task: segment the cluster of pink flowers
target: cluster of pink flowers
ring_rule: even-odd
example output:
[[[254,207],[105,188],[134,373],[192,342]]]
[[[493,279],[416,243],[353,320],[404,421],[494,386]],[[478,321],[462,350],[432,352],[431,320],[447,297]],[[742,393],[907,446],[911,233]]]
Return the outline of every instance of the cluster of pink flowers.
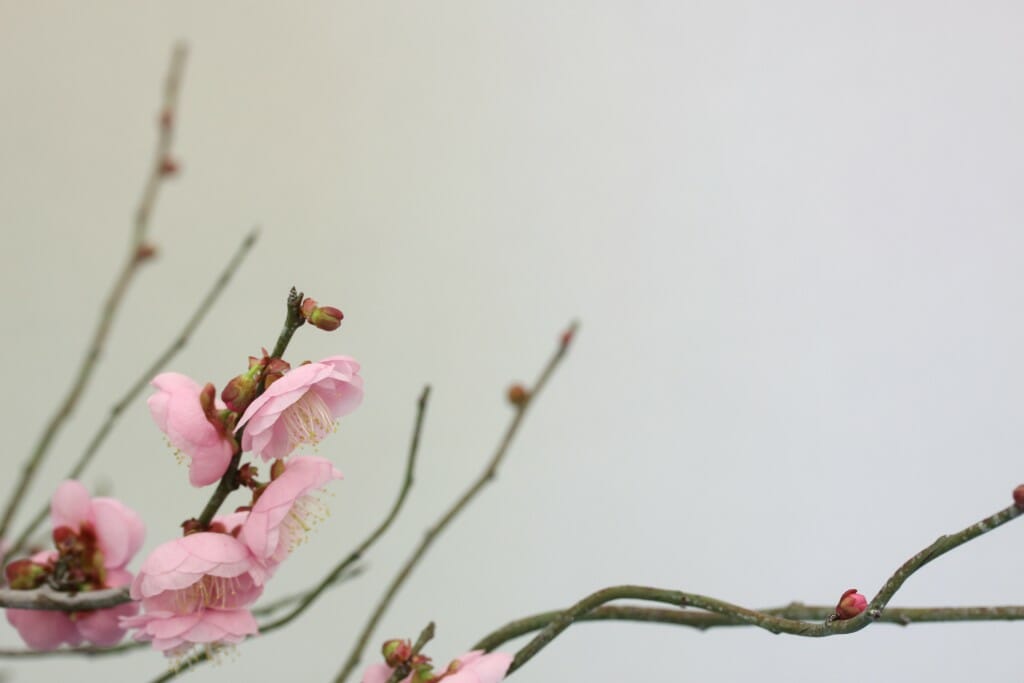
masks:
[[[244,483],[253,489],[253,504],[233,514],[216,519],[208,529],[199,529],[158,546],[147,558],[131,585],[131,597],[142,605],[142,614],[122,618],[121,626],[137,629],[134,639],[148,642],[169,656],[180,656],[196,645],[233,644],[258,631],[249,607],[259,598],[267,580],[326,512],[314,494],[342,474],[324,457],[290,456],[298,447],[315,445],[333,430],[337,419],[358,407],[363,393],[358,363],[349,357],[336,356],[290,369],[280,359],[252,358],[250,372],[233,380],[218,401],[211,384],[204,387],[181,375],[166,372],[152,381],[158,392],[149,399],[151,414],[172,445],[190,460],[190,483],[198,486],[215,483],[224,475],[234,456],[244,451],[273,463],[270,482],[260,484],[248,474]],[[240,445],[234,438],[241,429]],[[240,419],[234,410],[244,409]]]
[[[125,568],[142,545],[145,529],[140,517],[132,510],[113,498],[91,498],[83,485],[76,481],[66,481],[57,488],[51,500],[51,522],[57,550],[38,552],[29,559],[12,562],[6,570],[9,583],[15,588],[34,588],[46,581],[59,588],[69,586],[80,592],[125,586],[132,582],[132,576]],[[63,644],[74,646],[87,642],[97,646],[112,646],[123,638],[125,629],[118,621],[139,611],[136,603],[127,603],[113,608],[84,612],[67,613],[58,611],[7,609],[6,616],[28,646],[37,650],[52,650]]]

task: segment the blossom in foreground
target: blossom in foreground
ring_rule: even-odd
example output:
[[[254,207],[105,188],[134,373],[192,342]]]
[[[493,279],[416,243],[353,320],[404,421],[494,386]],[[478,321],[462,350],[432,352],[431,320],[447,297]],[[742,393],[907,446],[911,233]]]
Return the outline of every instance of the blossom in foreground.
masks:
[[[147,401],[152,416],[158,427],[164,432],[172,446],[189,458],[189,481],[194,486],[206,486],[219,480],[226,470],[234,451],[232,442],[216,412],[225,409],[224,403],[215,398],[212,385],[203,388],[187,376],[177,373],[169,372],[158,375],[151,383],[158,390]]]
[[[133,636],[137,641],[151,641],[154,647],[169,656],[181,655],[196,644],[237,644],[247,635],[256,633],[256,623],[247,609],[262,593],[265,574],[256,566],[248,547],[226,533],[202,532],[188,535],[162,544],[148,556],[131,586],[130,593],[133,600],[140,600],[144,614],[120,620],[123,627],[139,629]]]
[[[342,474],[326,458],[310,456],[299,456],[290,460],[284,467],[284,471],[271,481],[261,493],[242,525],[238,537],[250,550],[258,563],[267,570],[268,576],[290,553],[298,545],[304,541],[309,530],[326,516],[326,508],[313,494],[332,480],[342,478]]]
[[[83,485],[76,481],[66,481],[59,486],[51,500],[51,519],[57,550],[39,552],[28,560],[21,560],[11,564],[7,571],[12,587],[18,587],[17,575],[28,579],[34,587],[47,578],[58,585],[66,585],[79,592],[126,586],[132,581],[132,575],[124,569],[142,544],[144,537],[144,526],[137,513],[112,498],[91,498]],[[119,623],[121,618],[133,616],[138,610],[137,603],[128,603],[110,608],[85,612],[67,613],[58,611],[7,609],[6,617],[31,649],[52,650],[63,644],[74,646],[87,642],[102,647],[114,646],[123,638],[125,630]]]
[[[496,683],[503,680],[513,658],[512,654],[497,652],[485,653],[480,649],[465,654],[450,663],[446,670],[439,674],[432,674],[425,678],[420,674],[410,674],[401,683],[419,683],[423,681],[453,683]],[[386,683],[395,669],[385,664],[374,664],[367,668],[362,679],[362,683]]]
[[[246,427],[242,437],[242,450],[250,451],[268,461],[284,458],[300,445],[315,445],[334,430],[337,419],[355,410],[363,398],[363,380],[358,374],[360,365],[353,359],[345,356],[333,356],[316,363],[308,363],[291,370],[274,382],[248,406],[237,425]]]

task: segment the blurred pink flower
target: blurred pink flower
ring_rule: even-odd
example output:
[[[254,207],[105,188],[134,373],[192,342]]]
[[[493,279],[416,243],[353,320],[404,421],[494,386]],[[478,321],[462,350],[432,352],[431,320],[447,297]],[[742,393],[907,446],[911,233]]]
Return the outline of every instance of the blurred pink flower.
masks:
[[[479,649],[463,655],[449,665],[445,671],[437,674],[434,680],[446,683],[496,683],[503,680],[513,658],[512,654],[497,652],[485,653]],[[374,664],[367,668],[362,679],[362,683],[385,683],[395,670],[384,664]],[[413,678],[411,673],[401,683],[411,683]]]
[[[333,356],[316,363],[305,364],[293,369],[272,384],[249,405],[237,425],[246,427],[242,437],[242,450],[250,451],[268,461],[285,457],[301,444],[315,445],[335,428],[336,419],[348,414],[357,408],[363,398],[363,380],[358,374],[359,364],[351,357]]]
[[[326,458],[310,456],[297,456],[286,464],[284,472],[266,486],[243,523],[238,537],[249,549],[261,565],[267,569],[268,576],[273,572],[277,565],[285,559],[295,547],[303,542],[309,530],[327,515],[326,507],[311,494],[323,488],[330,480],[342,478],[342,474]]]
[[[204,407],[200,397],[204,389],[187,376],[178,373],[168,372],[156,376],[151,383],[158,391],[149,398],[147,402],[152,416],[157,425],[166,435],[171,445],[189,458],[189,481],[194,486],[201,487],[217,482],[227,469],[234,450],[231,441]],[[207,408],[221,410],[226,408],[221,400],[211,397]]]
[[[245,636],[256,632],[256,624],[247,608],[261,595],[265,573],[255,563],[247,547],[232,536],[224,533],[200,532],[170,541],[159,546],[148,556],[131,586],[130,595],[135,600],[140,600],[144,614],[120,620],[121,627],[139,629],[133,637],[139,641],[152,641],[155,648],[170,656],[181,654],[196,644],[239,643]]]
[[[91,499],[85,487],[77,481],[65,481],[56,490],[51,501],[51,520],[60,551],[43,551],[33,556],[32,561],[52,568],[59,558],[67,574],[75,576],[76,583],[95,589],[120,587],[130,584],[133,577],[124,568],[142,545],[145,531],[142,521],[135,512],[118,501],[110,498]],[[7,618],[30,648],[38,650],[54,650],[62,644],[73,646],[86,642],[103,647],[115,645],[123,638],[125,631],[119,624],[120,618],[137,614],[138,604],[133,602],[106,609],[87,612],[67,613],[57,611],[6,609]]]
[[[103,555],[103,566],[110,570],[123,569],[142,546],[145,535],[145,527],[139,515],[119,501],[112,498],[103,497],[92,499],[84,485],[77,481],[69,480],[59,485],[51,500],[51,524],[54,529],[65,527],[78,534],[89,528],[95,533],[96,541]]]

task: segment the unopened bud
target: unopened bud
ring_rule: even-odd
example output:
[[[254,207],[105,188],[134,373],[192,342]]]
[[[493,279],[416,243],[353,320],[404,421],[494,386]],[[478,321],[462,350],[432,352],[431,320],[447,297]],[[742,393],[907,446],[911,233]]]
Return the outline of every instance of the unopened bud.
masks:
[[[513,406],[522,407],[528,402],[530,396],[528,390],[522,385],[517,383],[510,386],[507,391],[507,399]]]
[[[1024,510],[1024,483],[1016,487],[1013,492],[1013,498],[1015,506],[1020,510]]]
[[[258,374],[259,367],[257,363],[256,370],[241,374],[230,380],[222,391],[221,398],[229,409],[242,414],[257,394],[258,384],[255,375]]]
[[[5,574],[10,587],[19,590],[29,590],[39,587],[45,582],[48,572],[47,568],[28,559],[22,559],[9,563],[5,569]]]
[[[167,177],[175,175],[180,171],[180,165],[176,160],[170,157],[165,157],[161,160],[158,171],[161,176]]]
[[[849,589],[843,593],[835,609],[835,617],[840,620],[849,619],[855,617],[864,611],[868,607],[868,602],[865,596],[857,592],[857,589]]]
[[[411,655],[412,650],[410,640],[393,639],[385,642],[382,647],[382,653],[388,667],[395,668],[406,662]]]
[[[301,311],[304,317],[309,323],[318,328],[327,331],[333,331],[339,327],[344,317],[342,311],[335,307],[329,306],[319,306],[315,300],[311,298],[307,298],[302,302]]]
[[[148,243],[142,243],[136,248],[135,260],[140,263],[151,259],[155,257],[157,253],[157,249],[155,245]]]

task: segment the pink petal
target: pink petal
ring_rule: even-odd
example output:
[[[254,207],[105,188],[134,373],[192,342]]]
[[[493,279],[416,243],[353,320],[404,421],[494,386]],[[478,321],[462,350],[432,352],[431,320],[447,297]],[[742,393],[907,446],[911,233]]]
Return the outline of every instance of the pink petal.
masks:
[[[121,568],[128,564],[142,545],[145,534],[145,526],[137,513],[113,498],[97,498],[92,501],[92,511],[99,544],[104,554],[104,563],[107,568]]]
[[[118,621],[123,617],[129,617],[137,613],[139,607],[138,603],[132,602],[107,609],[99,610],[78,615],[74,623],[83,638],[94,645],[101,647],[109,647],[118,643],[124,638],[125,630]]]
[[[67,480],[59,485],[54,494],[51,501],[51,523],[54,528],[63,526],[71,528],[77,532],[80,528],[81,522],[86,521],[93,522],[90,497],[88,491],[79,481]]]
[[[384,664],[371,664],[365,671],[361,683],[386,683],[389,679],[394,670]],[[409,681],[412,674],[404,680]]]
[[[17,629],[22,639],[31,649],[47,651],[55,649],[64,643],[71,645],[78,645],[82,639],[78,631],[67,614],[58,611],[6,609],[8,621]]]

